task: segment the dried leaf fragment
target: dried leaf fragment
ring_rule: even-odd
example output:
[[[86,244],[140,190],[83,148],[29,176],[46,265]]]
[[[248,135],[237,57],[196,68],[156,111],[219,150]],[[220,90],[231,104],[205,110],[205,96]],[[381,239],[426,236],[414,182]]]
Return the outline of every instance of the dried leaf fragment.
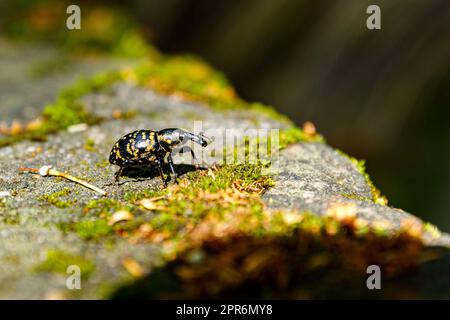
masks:
[[[138,262],[133,259],[129,257],[127,257],[122,260],[122,264],[123,266],[133,277],[138,278],[142,277],[144,274],[145,273],[143,268]]]
[[[128,211],[124,210],[120,210],[120,211],[115,212],[108,222],[109,225],[113,225],[119,222],[124,221],[129,221],[134,219],[134,216]]]

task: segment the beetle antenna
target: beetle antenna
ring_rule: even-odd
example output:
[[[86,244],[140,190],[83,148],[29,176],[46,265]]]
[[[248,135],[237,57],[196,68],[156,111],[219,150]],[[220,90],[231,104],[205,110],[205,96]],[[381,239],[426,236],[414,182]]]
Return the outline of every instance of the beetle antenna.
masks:
[[[185,134],[187,138],[188,138],[198,144],[202,146],[202,147],[206,147],[207,146],[209,142],[207,138],[204,136],[200,134],[199,135],[188,132],[185,133]]]
[[[210,143],[214,141],[215,140],[214,137],[215,136],[211,137],[205,136],[203,132],[199,132],[198,136],[208,141],[208,143]]]

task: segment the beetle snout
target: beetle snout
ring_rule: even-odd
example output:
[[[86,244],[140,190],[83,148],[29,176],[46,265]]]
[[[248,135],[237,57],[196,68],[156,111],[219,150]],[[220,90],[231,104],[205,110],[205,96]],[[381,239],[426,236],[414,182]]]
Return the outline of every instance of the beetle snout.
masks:
[[[202,136],[201,135],[197,135],[190,133],[189,132],[187,136],[188,136],[190,140],[202,146],[202,147],[206,147],[208,145],[208,141]]]
[[[203,147],[206,147],[208,144],[208,142],[204,139],[200,137],[196,136],[193,136],[191,140],[195,142]]]

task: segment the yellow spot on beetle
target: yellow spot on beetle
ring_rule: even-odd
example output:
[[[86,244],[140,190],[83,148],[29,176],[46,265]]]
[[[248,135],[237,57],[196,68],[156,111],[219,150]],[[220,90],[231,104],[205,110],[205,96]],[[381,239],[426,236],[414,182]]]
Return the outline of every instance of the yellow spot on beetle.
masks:
[[[128,143],[126,147],[126,149],[129,154],[133,154],[133,152],[131,148],[131,143]]]

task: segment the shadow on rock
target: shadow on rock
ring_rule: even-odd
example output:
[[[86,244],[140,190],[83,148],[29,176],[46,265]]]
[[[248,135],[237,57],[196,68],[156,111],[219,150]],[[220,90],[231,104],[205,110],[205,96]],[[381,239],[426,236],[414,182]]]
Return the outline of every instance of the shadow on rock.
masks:
[[[367,235],[364,239],[351,237],[345,234],[331,237],[325,235],[319,236],[304,232],[294,232],[292,236],[280,236],[254,237],[246,235],[227,237],[218,237],[210,236],[202,241],[202,245],[180,252],[176,259],[153,271],[148,275],[118,289],[109,297],[113,299],[174,299],[237,298],[328,299],[332,298],[353,299],[381,299],[404,298],[415,299],[448,297],[448,282],[437,287],[438,279],[430,282],[430,277],[438,270],[445,270],[448,263],[448,258],[417,265],[418,259],[423,253],[420,241],[405,234],[400,234],[393,237],[378,237],[374,235]],[[368,275],[366,267],[373,264],[378,265],[382,271],[382,290],[369,290],[367,283]],[[358,245],[364,247],[362,250],[350,250]],[[428,290],[422,290],[424,282],[429,284]]]
[[[141,166],[125,168],[121,176],[121,177],[125,177],[132,178],[138,180],[143,180],[152,179],[160,176],[159,169],[157,165],[151,166]],[[179,177],[189,172],[196,171],[196,167],[193,165],[180,164],[176,164],[174,167],[175,171]],[[166,175],[171,172],[166,164],[163,170]]]

